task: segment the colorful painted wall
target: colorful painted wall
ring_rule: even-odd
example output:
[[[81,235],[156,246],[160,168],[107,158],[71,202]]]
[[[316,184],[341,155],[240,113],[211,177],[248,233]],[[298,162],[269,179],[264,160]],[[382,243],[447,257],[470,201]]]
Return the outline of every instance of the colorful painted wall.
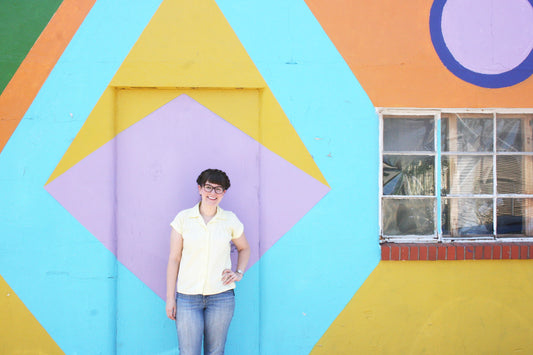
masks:
[[[524,0],[482,0],[352,1],[146,0],[140,1],[48,0],[2,2],[0,27],[2,92],[0,102],[0,353],[91,354],[175,354],[177,345],[174,323],[166,318],[163,302],[170,222],[178,211],[197,202],[194,180],[203,168],[216,166],[227,171],[233,183],[222,206],[236,212],[244,223],[253,251],[249,269],[237,289],[237,308],[227,344],[228,354],[428,354],[533,353],[532,263],[528,261],[482,261],[380,262],[379,231],[379,123],[375,107],[532,108],[533,2]]]

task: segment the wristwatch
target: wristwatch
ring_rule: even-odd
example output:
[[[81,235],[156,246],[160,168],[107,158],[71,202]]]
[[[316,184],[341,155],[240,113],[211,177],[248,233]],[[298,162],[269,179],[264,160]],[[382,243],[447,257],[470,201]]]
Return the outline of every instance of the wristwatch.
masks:
[[[240,269],[239,269],[235,272],[241,274],[242,277],[244,273],[244,272]]]

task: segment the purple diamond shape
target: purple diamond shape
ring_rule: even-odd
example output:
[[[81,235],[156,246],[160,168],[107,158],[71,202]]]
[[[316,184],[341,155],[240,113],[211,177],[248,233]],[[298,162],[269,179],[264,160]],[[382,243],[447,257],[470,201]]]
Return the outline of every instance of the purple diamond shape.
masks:
[[[117,259],[162,298],[165,298],[165,277],[170,231],[169,223],[180,210],[193,206],[200,200],[195,181],[199,173],[206,168],[218,168],[228,172],[232,185],[222,201],[221,207],[235,212],[245,225],[245,232],[252,248],[250,267],[328,192],[329,188],[271,151],[186,95],[181,95],[124,131],[46,186],[48,192],[115,255]]]

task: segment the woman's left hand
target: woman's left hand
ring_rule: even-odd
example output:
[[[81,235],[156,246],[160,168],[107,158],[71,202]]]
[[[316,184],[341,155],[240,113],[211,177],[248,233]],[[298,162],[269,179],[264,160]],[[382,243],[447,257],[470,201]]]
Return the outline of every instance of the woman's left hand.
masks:
[[[241,280],[243,275],[241,273],[233,272],[233,271],[229,269],[225,269],[222,273],[222,281],[224,285],[230,284],[230,283],[239,281]]]

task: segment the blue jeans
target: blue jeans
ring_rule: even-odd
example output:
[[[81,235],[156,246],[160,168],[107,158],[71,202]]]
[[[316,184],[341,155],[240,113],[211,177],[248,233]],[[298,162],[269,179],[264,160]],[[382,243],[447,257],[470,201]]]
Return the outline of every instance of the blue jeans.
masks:
[[[202,346],[202,337],[204,344],[204,355],[224,354],[224,349],[229,326],[234,312],[235,302],[233,289],[218,294],[203,296],[205,295],[189,295],[177,293],[176,300],[177,307],[176,322],[180,355],[200,355]]]

